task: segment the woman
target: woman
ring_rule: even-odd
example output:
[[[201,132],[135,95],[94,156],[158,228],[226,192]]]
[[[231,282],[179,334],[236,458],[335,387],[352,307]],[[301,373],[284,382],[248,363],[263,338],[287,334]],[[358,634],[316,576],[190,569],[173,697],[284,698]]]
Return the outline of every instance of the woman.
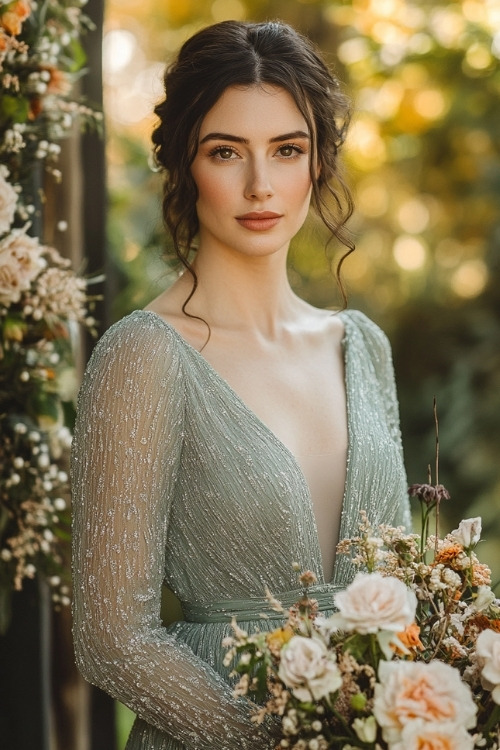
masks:
[[[186,272],[144,310],[133,313],[110,329],[96,348],[82,387],[73,453],[74,510],[75,640],[78,664],[85,676],[138,713],[127,750],[199,748],[272,748],[272,728],[251,724],[249,705],[233,697],[223,664],[222,638],[229,633],[232,613],[248,628],[277,626],[259,615],[266,610],[265,586],[290,606],[297,598],[294,563],[319,575],[315,593],[322,610],[331,609],[333,592],[353,577],[349,560],[333,560],[337,539],[354,534],[362,507],[374,522],[408,523],[406,491],[390,352],[384,334],[360,313],[320,311],[299,299],[291,290],[286,275],[287,247],[306,217],[311,200],[327,225],[344,242],[343,226],[351,208],[339,174],[337,152],[343,140],[347,103],[336,82],[309,43],[285,25],[224,22],[199,32],[185,44],[165,78],[166,98],[155,110],[160,120],[153,136],[157,161],[166,171],[164,214]],[[163,581],[182,601],[185,620],[165,629],[160,621],[160,594]],[[336,215],[328,210],[328,189],[333,196]],[[192,264],[188,255],[196,235],[197,249]]]

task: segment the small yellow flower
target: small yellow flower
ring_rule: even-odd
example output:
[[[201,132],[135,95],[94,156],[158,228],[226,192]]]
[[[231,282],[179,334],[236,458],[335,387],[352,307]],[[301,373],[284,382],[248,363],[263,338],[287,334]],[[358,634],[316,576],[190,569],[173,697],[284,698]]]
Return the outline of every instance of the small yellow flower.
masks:
[[[293,631],[291,627],[287,626],[275,629],[266,635],[266,639],[269,649],[273,655],[278,656],[282,648],[293,636]]]

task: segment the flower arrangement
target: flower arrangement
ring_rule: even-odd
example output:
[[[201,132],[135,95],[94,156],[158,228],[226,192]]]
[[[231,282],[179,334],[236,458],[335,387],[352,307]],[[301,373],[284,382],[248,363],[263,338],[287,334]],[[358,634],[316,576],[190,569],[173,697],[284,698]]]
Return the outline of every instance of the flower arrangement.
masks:
[[[327,618],[317,612],[317,602],[308,595],[308,587],[317,580],[311,571],[300,576],[304,596],[287,613],[269,593],[270,606],[284,614],[285,625],[268,633],[247,634],[233,621],[234,636],[226,640],[226,665],[236,662],[233,675],[239,677],[234,694],[252,697],[262,706],[255,708],[254,720],[259,724],[268,716],[279,717],[279,738],[275,747],[297,750],[465,750],[500,747],[500,603],[490,588],[491,576],[489,568],[480,562],[475,551],[481,535],[481,518],[468,519],[443,538],[429,532],[429,517],[449,495],[443,485],[413,485],[409,491],[421,504],[423,523],[421,535],[406,533],[404,529],[383,525],[375,529],[362,514],[357,537],[340,542],[337,554],[350,554],[359,571],[350,586],[334,595],[335,612]]]
[[[73,132],[76,120],[98,126],[102,115],[69,97],[74,82],[82,74],[85,58],[79,35],[92,25],[80,10],[85,0],[69,2],[18,0],[0,3],[0,462],[0,634],[8,627],[11,591],[22,589],[23,581],[40,573],[49,582],[55,605],[70,603],[64,543],[69,539],[68,480],[66,469],[77,383],[72,347],[79,324],[93,332],[95,323],[88,310],[94,298],[88,295],[87,282],[72,271],[70,262],[36,236],[43,213],[43,179],[62,180],[57,161],[61,148],[57,141]],[[59,233],[68,229],[63,218],[57,225]]]

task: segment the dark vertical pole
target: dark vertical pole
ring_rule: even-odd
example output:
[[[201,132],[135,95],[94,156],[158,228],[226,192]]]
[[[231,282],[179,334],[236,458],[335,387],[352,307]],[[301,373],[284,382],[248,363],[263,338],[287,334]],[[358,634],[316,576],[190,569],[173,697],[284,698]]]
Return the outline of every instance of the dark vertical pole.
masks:
[[[12,619],[5,635],[0,638],[0,727],[1,747],[18,750],[50,750],[50,613],[47,592],[41,590],[36,581],[25,581],[23,590],[13,594]]]
[[[110,324],[110,306],[114,288],[112,268],[107,254],[106,229],[106,216],[107,202],[105,148],[104,140],[95,133],[86,133],[82,139],[83,187],[83,249],[87,262],[87,273],[105,273],[104,300],[99,304],[95,317],[99,320],[101,332]],[[85,76],[82,82],[83,92],[91,106],[102,107],[102,37],[104,10],[104,0],[90,0],[85,9],[86,14],[92,19],[97,28],[84,39],[88,61],[89,75]],[[91,714],[90,718],[91,750],[114,750],[117,745],[115,721],[114,702],[101,691],[93,688],[91,694]],[[87,344],[87,354],[94,342],[90,340]],[[102,284],[98,290],[102,292]]]
[[[102,332],[110,325],[110,310],[113,292],[115,287],[110,260],[107,253],[106,224],[107,201],[105,144],[104,139],[93,131],[82,136],[82,155],[84,186],[83,205],[83,249],[87,264],[87,273],[91,274],[102,273],[106,275],[104,298],[99,305],[96,315]],[[104,0],[90,0],[84,9],[96,26],[96,30],[86,36],[84,40],[88,61],[89,74],[82,79],[82,91],[89,104],[101,109],[103,105],[102,64],[102,39],[104,8]],[[101,284],[99,292],[104,291]],[[94,342],[89,342],[90,349]]]

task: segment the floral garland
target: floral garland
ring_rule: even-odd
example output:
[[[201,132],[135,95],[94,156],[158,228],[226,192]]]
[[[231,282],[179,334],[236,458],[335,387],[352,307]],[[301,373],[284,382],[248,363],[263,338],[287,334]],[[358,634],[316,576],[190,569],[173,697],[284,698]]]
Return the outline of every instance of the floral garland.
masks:
[[[87,282],[72,271],[70,262],[35,236],[35,227],[40,218],[43,195],[40,185],[44,179],[62,180],[57,164],[61,148],[57,141],[72,133],[76,120],[98,128],[102,115],[69,97],[73,84],[83,72],[85,56],[79,37],[93,25],[81,10],[86,0],[68,2],[17,0],[0,3],[0,482],[0,634],[8,627],[11,592],[22,588],[24,579],[40,574],[50,584],[53,602],[58,606],[70,603],[65,544],[69,540],[68,481],[66,470],[77,383],[72,347],[79,323],[93,332],[95,323],[88,310],[92,300],[87,291]],[[68,228],[63,219],[56,226],[61,233]]]

